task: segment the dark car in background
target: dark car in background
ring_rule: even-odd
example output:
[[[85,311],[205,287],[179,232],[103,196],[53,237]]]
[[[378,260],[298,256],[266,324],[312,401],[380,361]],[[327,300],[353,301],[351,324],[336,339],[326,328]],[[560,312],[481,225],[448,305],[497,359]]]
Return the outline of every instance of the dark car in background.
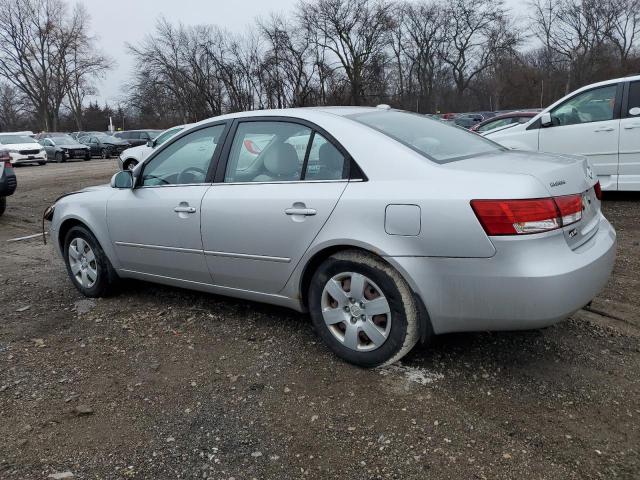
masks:
[[[163,130],[130,130],[128,131],[124,131],[116,132],[113,136],[122,140],[129,142],[132,147],[143,145],[145,145],[150,141],[154,140]]]
[[[11,196],[15,191],[17,187],[17,181],[11,161],[11,156],[7,150],[0,150],[0,217],[6,211],[6,197]]]
[[[79,141],[90,148],[90,152],[92,156],[99,156],[104,159],[110,158],[114,156],[118,156],[121,152],[132,146],[128,142],[107,134],[99,132],[80,137]]]
[[[529,111],[515,111],[502,114],[493,117],[476,124],[471,127],[471,131],[481,133],[498,128],[517,123],[526,123],[539,112],[536,110],[531,110]]]
[[[461,127],[468,129],[472,128],[475,125],[483,121],[485,118],[484,116],[478,113],[463,113],[453,119],[454,124]]]
[[[37,137],[39,143],[43,146],[47,153],[48,160],[59,163],[76,158],[76,159],[91,160],[91,155],[90,148],[74,139],[67,134],[55,133],[50,134],[39,134]]]

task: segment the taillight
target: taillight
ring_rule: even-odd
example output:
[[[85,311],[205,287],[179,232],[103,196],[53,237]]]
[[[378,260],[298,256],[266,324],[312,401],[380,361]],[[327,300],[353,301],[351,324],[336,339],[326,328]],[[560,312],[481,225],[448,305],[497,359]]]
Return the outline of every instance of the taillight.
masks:
[[[581,220],[582,210],[582,196],[578,194],[566,196],[535,199],[498,200],[471,200],[471,206],[487,234],[492,236],[499,235],[515,235],[539,233],[554,230]]]
[[[598,180],[594,186],[594,190],[596,197],[598,200],[602,200],[602,193],[601,186],[599,181]]]
[[[0,150],[0,163],[4,163],[4,168],[11,168],[12,166],[11,161],[11,157],[8,151],[4,150]]]

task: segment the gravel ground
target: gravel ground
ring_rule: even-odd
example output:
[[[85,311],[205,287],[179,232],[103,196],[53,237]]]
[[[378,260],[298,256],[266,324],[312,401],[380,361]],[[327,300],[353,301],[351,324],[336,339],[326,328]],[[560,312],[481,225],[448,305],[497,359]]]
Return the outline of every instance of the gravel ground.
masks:
[[[39,232],[41,211],[61,193],[107,181],[117,168],[114,160],[16,168],[19,187],[0,223],[0,479],[74,478],[78,479],[175,478],[249,479],[328,478],[371,479],[385,478],[536,479],[637,478],[640,467],[640,219],[640,195],[609,195],[603,207],[619,233],[618,260],[611,280],[590,311],[581,310],[569,320],[548,329],[513,333],[477,333],[440,336],[430,345],[416,348],[401,364],[382,370],[361,370],[336,360],[313,334],[308,316],[278,308],[139,282],[127,282],[121,294],[110,299],[84,300],[68,280],[61,260],[38,239],[7,243],[8,239]]]

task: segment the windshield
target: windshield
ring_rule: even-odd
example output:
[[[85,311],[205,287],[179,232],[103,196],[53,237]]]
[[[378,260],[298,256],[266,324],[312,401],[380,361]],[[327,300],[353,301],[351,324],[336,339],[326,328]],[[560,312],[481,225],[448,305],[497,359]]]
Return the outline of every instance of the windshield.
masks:
[[[121,140],[117,138],[107,134],[102,133],[98,133],[93,136],[95,136],[101,139],[101,141],[119,141]]]
[[[156,146],[160,145],[175,134],[182,130],[184,128],[182,127],[177,127],[170,129],[165,131],[165,132],[154,138]]]
[[[0,135],[0,144],[8,145],[15,144],[34,143],[38,143],[30,137],[26,136],[14,135]]]
[[[443,123],[418,114],[396,111],[379,111],[346,116],[372,128],[388,136],[437,163],[442,164],[478,155],[504,151],[503,147],[480,136],[460,128]]]
[[[52,137],[51,139],[54,143],[62,145],[67,144],[77,144],[77,141],[72,138],[71,136],[67,135],[60,135],[58,136]]]

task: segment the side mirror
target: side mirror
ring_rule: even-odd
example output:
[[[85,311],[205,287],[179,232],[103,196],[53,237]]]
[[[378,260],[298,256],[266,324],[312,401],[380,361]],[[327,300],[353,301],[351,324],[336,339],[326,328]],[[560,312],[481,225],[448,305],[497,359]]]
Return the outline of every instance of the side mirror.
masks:
[[[640,115],[640,107],[634,107],[629,110],[629,114],[633,116]]]
[[[133,176],[131,171],[127,170],[122,170],[124,171],[120,171],[113,175],[110,184],[112,188],[123,189],[133,189]]]
[[[546,127],[551,126],[552,124],[552,120],[550,112],[546,112],[541,115],[540,119],[541,123],[541,126]]]
[[[148,140],[146,143],[146,145],[147,147],[154,148],[155,144],[154,140]]]

